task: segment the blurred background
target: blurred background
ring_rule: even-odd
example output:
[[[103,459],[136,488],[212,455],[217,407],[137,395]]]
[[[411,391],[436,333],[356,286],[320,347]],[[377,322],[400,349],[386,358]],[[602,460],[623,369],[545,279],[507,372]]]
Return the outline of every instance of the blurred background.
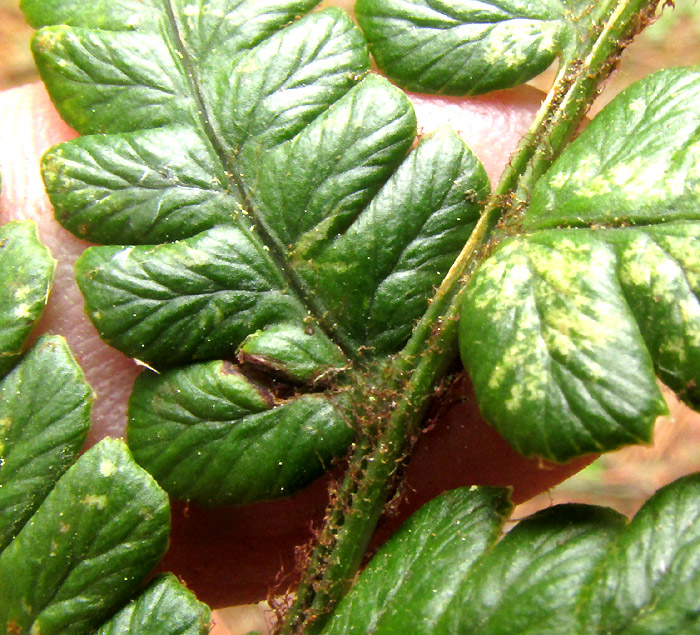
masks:
[[[672,407],[672,415],[658,420],[653,448],[631,447],[601,457],[577,475],[546,493],[518,507],[513,518],[522,517],[536,510],[556,503],[572,501],[608,505],[628,515],[633,515],[642,503],[658,488],[682,475],[700,470],[700,418],[681,405],[669,393],[668,397]],[[657,69],[680,65],[700,64],[700,4],[692,0],[678,0],[676,9],[666,8],[660,18],[637,39],[624,55],[619,70],[610,78],[606,91],[593,108],[594,114],[617,93],[632,82]],[[29,40],[33,31],[26,24],[18,7],[19,0],[0,0],[0,90],[38,80],[29,49]],[[263,607],[238,607],[219,614],[219,633],[239,634],[252,629],[264,629]],[[555,71],[551,69],[530,83],[544,91],[548,89]],[[323,3],[347,6],[353,5],[351,0],[337,0]]]

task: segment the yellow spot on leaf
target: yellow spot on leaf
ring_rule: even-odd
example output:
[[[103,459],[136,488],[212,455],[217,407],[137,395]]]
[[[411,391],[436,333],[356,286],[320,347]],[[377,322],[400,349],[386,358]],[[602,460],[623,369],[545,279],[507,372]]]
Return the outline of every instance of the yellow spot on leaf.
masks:
[[[83,500],[82,498],[82,503],[89,506],[93,506],[100,510],[105,508],[107,503],[107,497],[104,495],[87,495]]]
[[[14,316],[19,319],[24,318],[30,317],[31,313],[31,306],[26,303],[21,303],[15,308],[14,312]]]
[[[100,465],[100,471],[101,475],[105,477],[109,477],[116,473],[117,469],[116,465],[112,462],[107,460],[103,460]]]
[[[556,189],[560,189],[566,185],[569,179],[568,175],[562,172],[556,174],[550,179],[549,183],[550,187]]]
[[[15,290],[14,295],[17,300],[21,300],[27,297],[31,292],[31,288],[27,285],[22,285]]]
[[[643,112],[646,108],[646,104],[644,100],[640,98],[638,98],[629,103],[629,110],[633,112]]]

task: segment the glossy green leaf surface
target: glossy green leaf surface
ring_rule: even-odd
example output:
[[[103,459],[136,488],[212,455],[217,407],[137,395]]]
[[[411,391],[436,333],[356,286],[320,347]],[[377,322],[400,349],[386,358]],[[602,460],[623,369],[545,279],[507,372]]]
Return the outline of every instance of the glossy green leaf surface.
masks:
[[[474,564],[498,538],[502,527],[512,508],[505,490],[493,488],[452,490],[438,497],[415,513],[374,557],[353,588],[340,605],[323,634],[368,633],[396,633],[405,629],[412,633],[433,633],[440,616],[452,599],[457,585]]]
[[[311,2],[229,2],[127,3],[106,7],[103,19],[76,4],[24,3],[33,24],[42,25],[33,46],[38,66],[61,115],[85,136],[53,148],[44,158],[43,174],[58,219],[77,235],[115,245],[88,249],[75,266],[90,317],[107,343],[166,373],[157,380],[143,379],[132,402],[129,437],[136,458],[179,498],[237,502],[290,493],[314,476],[346,447],[352,437],[345,406],[316,394],[320,386],[343,390],[360,380],[361,367],[399,352],[472,230],[489,188],[486,172],[454,132],[443,130],[423,139],[414,149],[416,119],[407,97],[383,78],[367,74],[370,58],[362,35],[345,13],[333,8],[294,19],[313,7]],[[272,386],[275,397],[263,412],[238,413],[209,415],[202,396],[227,364],[172,367],[215,359],[236,360],[248,391],[263,393]],[[199,404],[183,426],[178,399],[170,402],[181,377],[191,384]],[[201,479],[203,456],[215,466]],[[220,487],[224,465],[237,466]],[[162,451],[165,437],[173,451]]]
[[[613,632],[638,633],[696,632],[700,614],[697,601],[700,542],[698,475],[678,480],[655,494],[628,525],[625,517],[609,509],[582,505],[562,505],[546,509],[518,523],[499,541],[499,531],[508,511],[506,493],[486,488],[458,489],[434,499],[411,517],[370,562],[325,629],[324,634],[408,632],[427,635],[454,633],[580,633],[584,635]]]
[[[56,336],[45,336],[39,340],[17,365],[0,383],[0,552],[4,549],[32,515],[61,476],[75,460],[85,440],[90,424],[90,410],[93,394],[63,338]]]
[[[59,221],[76,234],[100,242],[148,243],[187,237],[215,224],[233,223],[246,199],[230,173],[230,162],[244,147],[252,149],[291,137],[346,92],[366,72],[368,61],[362,40],[349,19],[337,10],[316,14],[280,33],[273,33],[303,7],[304,3],[229,3],[232,7],[198,6],[196,11],[182,7],[184,23],[171,23],[167,15],[161,15],[170,36],[164,38],[160,28],[152,32],[147,21],[137,27],[138,33],[119,33],[95,28],[87,33],[59,27],[36,37],[37,62],[62,114],[82,133],[104,131],[125,133],[109,137],[89,137],[60,146],[45,157],[44,178]],[[75,95],[65,68],[53,70],[52,64],[64,59],[74,73],[84,72],[94,81],[82,98],[101,105],[88,119],[69,97],[59,98],[59,88]],[[206,34],[216,42],[226,30],[233,36],[218,49],[201,51],[198,39]],[[155,65],[124,83],[123,72],[136,73],[143,65],[143,42],[147,42]],[[112,68],[113,51],[133,50],[134,59],[122,61],[124,68]],[[98,37],[97,51],[65,49],[69,41],[80,47]],[[41,37],[57,40],[59,48],[43,53]],[[185,67],[164,65],[181,56]],[[144,106],[124,105],[122,100],[141,100]],[[236,31],[231,22],[246,21],[246,28]],[[247,21],[258,14],[259,32]],[[249,52],[246,48],[266,36],[271,36]],[[240,41],[242,31],[250,35],[250,41]],[[109,83],[100,71],[116,76]],[[89,68],[74,69],[72,65],[88,64]],[[192,86],[188,73],[197,75]],[[168,78],[180,78],[174,86]],[[104,114],[106,104],[113,112]]]
[[[680,220],[698,220],[700,216],[700,114],[696,105],[700,97],[700,68],[688,67],[660,71],[632,85],[602,111],[566,150],[535,187],[530,208],[524,220],[524,228],[530,230],[566,226],[604,226],[651,225]]]
[[[134,3],[135,23],[129,32],[98,28],[56,26],[41,30],[33,42],[37,64],[60,112],[80,133],[111,132],[110,138],[92,137],[61,145],[45,157],[44,179],[58,219],[76,234],[103,242],[145,243],[182,238],[222,222],[233,223],[247,196],[240,188],[241,167],[230,164],[243,145],[253,148],[270,139],[288,138],[347,92],[367,70],[368,58],[361,37],[346,15],[336,9],[312,15],[289,29],[275,33],[310,2],[258,3],[253,1],[186,4],[173,16],[161,8]],[[276,46],[276,65],[246,58],[272,44]],[[157,23],[136,20],[144,12],[160,14]],[[215,44],[226,31],[232,36],[217,48]],[[235,23],[245,22],[247,28],[235,30]],[[79,77],[89,84],[75,85]],[[80,24],[90,24],[89,14]],[[252,51],[247,48],[263,39]]]
[[[700,234],[700,195],[696,176],[700,120],[683,109],[697,102],[698,70],[692,68],[663,71],[638,82],[615,99],[561,156],[538,184],[523,222],[524,235],[504,241],[497,252],[479,269],[466,293],[460,332],[462,358],[471,373],[483,413],[521,453],[563,461],[580,454],[610,450],[623,444],[650,441],[654,419],[666,409],[655,382],[657,376],[695,408],[700,404],[700,262],[697,257]]]
[[[255,383],[229,362],[213,361],[187,366],[160,374],[144,373],[138,378],[131,396],[129,410],[128,440],[135,456],[173,496],[210,505],[241,503],[287,495],[319,475],[330,466],[332,459],[343,452],[352,441],[354,433],[345,414],[344,402],[339,396],[329,397],[324,394],[309,394],[285,399],[276,396],[267,388]]]
[[[460,0],[450,2],[439,0],[357,0],[356,16],[368,40],[372,54],[383,71],[405,89],[454,95],[473,95],[514,86],[525,82],[546,69],[563,49],[573,30],[572,14],[567,5],[559,0],[490,0],[479,2]]]
[[[302,323],[308,314],[304,306],[288,289],[286,281],[261,245],[249,233],[234,227],[217,227],[185,240],[153,247],[104,247],[87,250],[76,265],[79,284],[85,296],[88,313],[106,341],[133,357],[155,364],[170,364],[189,360],[234,355],[239,345],[248,334],[278,323]]]
[[[132,595],[166,550],[169,530],[169,507],[167,497],[148,474],[134,463],[123,443],[115,440],[105,440],[90,450],[64,474],[28,523],[0,556],[0,624],[8,633],[30,633],[57,634],[86,633],[97,627]]]
[[[28,221],[14,221],[0,227],[0,376],[6,373],[17,360],[28,337],[40,317],[46,303],[54,274],[55,264],[48,249],[39,241],[35,224]]]
[[[581,632],[618,632],[646,634],[668,632],[689,633],[696,632],[700,626],[700,602],[697,595],[700,584],[700,476],[696,474],[682,478],[657,492],[639,511],[592,578],[581,596],[579,611]]]
[[[209,154],[201,138],[185,127],[173,127],[116,135],[106,145],[102,137],[85,136],[50,151],[43,159],[45,185],[57,213],[57,219],[76,235],[100,242],[109,242],[112,236],[122,235],[125,241],[143,243],[167,241],[232,221],[235,202],[226,193],[220,168]]]
[[[347,360],[340,349],[328,338],[318,337],[313,329],[304,328],[299,324],[290,323],[286,324],[282,323],[256,332],[248,336],[238,349],[237,357],[241,363],[251,367],[260,367],[273,375],[292,382],[319,384],[324,385],[346,366]]]
[[[602,451],[628,443],[649,442],[655,417],[666,412],[666,405],[655,382],[653,364],[633,314],[625,300],[617,278],[618,266],[625,266],[607,243],[580,233],[547,233],[509,242],[484,265],[468,291],[460,335],[461,349],[481,401],[483,415],[495,425],[519,452],[562,461],[587,452]]]
[[[137,633],[141,635],[205,635],[209,632],[210,612],[208,607],[198,602],[194,594],[183,586],[173,574],[157,576],[150,585],[133,600],[106,622],[96,631],[96,635],[122,635],[126,633]]]
[[[483,167],[454,132],[444,129],[425,138],[400,166],[354,223],[336,237],[324,239],[312,249],[314,257],[299,263],[302,274],[325,309],[331,311],[342,338],[354,347],[367,346],[373,355],[384,355],[398,352],[409,336],[414,324],[427,308],[427,300],[446,274],[471,232],[478,218],[478,205],[488,196],[489,182]]]
[[[595,567],[605,560],[609,549],[626,523],[625,517],[609,509],[572,504],[552,507],[522,521],[476,563],[459,584],[437,625],[436,632],[453,633],[475,632],[493,635],[505,631],[516,633],[577,633],[573,619],[581,590],[588,582]]]

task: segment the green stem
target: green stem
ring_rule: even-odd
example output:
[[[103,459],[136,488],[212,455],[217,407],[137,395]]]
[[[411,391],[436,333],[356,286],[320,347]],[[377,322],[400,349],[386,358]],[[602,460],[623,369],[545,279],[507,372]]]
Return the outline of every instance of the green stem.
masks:
[[[650,23],[660,0],[609,0],[596,5],[592,30],[596,35],[591,46],[584,51],[574,51],[573,59],[561,69],[538,114],[540,126],[533,132],[532,139],[522,149],[522,156],[516,156],[499,184],[512,194],[506,221],[509,226],[517,226],[518,219],[522,217],[531,192],[538,180],[552,164],[580,127],[590,106],[599,94],[601,85],[609,76],[617,64],[623,51],[637,34]]]
[[[469,240],[441,285],[402,353],[385,368],[385,375],[377,384],[381,389],[365,390],[377,402],[371,412],[357,413],[357,420],[366,422],[371,431],[359,435],[344,482],[336,493],[309,564],[297,592],[297,597],[280,629],[283,634],[320,632],[332,611],[351,585],[385,505],[395,486],[395,476],[419,431],[431,396],[457,352],[457,323],[463,290],[479,264],[499,240],[515,232],[532,188],[579,128],[604,79],[609,75],[624,48],[649,20],[660,0],[606,0],[598,3],[585,51],[580,54],[575,46],[570,61],[563,64],[529,131],[522,139]]]

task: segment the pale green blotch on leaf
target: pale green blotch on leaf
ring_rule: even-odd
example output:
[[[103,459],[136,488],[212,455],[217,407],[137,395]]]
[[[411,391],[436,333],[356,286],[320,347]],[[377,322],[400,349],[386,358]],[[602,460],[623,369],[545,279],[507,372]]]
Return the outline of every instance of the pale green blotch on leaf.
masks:
[[[40,317],[47,301],[55,270],[55,263],[48,249],[39,240],[35,223],[28,221],[12,221],[0,227],[0,376],[7,372],[17,361],[30,334]]]

